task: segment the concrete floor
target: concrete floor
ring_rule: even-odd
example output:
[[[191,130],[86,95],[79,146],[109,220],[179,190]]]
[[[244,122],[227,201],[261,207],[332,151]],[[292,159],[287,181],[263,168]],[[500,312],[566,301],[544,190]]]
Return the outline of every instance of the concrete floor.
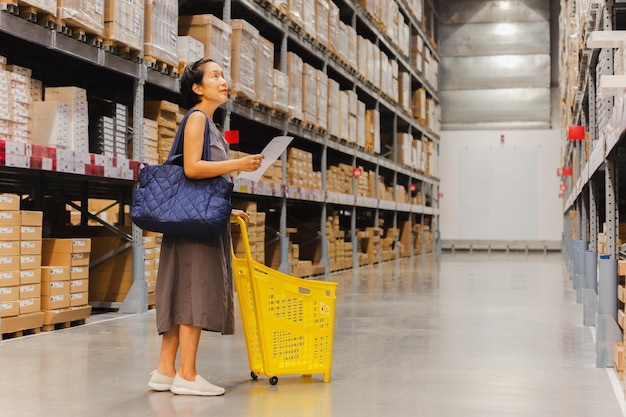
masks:
[[[375,416],[394,417],[501,417],[505,416],[552,417],[623,417],[623,389],[613,370],[595,368],[593,329],[582,326],[582,306],[577,304],[560,254],[459,254],[419,257],[332,275],[328,278],[339,283],[337,301],[332,382],[324,383],[320,374],[307,379],[300,376],[282,376],[275,387],[262,375],[257,382],[250,379],[244,338],[239,317],[236,336],[202,333],[198,367],[201,374],[227,390],[223,397],[188,397],[148,391],[146,383],[158,357],[160,338],[156,333],[154,312],[126,316],[117,314],[92,317],[87,325],[0,342],[0,417],[218,416],[361,417]]]

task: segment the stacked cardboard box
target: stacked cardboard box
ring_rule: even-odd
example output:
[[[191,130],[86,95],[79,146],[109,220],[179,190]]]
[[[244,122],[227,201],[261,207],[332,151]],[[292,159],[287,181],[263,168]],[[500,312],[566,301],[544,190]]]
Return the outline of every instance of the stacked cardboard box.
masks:
[[[350,116],[349,91],[340,91],[338,97],[338,137],[343,140],[350,141]]]
[[[0,194],[0,317],[8,317],[38,313],[41,309],[41,250],[42,212],[20,211],[20,197],[12,194]]]
[[[105,0],[104,28],[104,35],[107,40],[127,46],[137,51],[142,49],[143,38],[144,30],[143,26],[144,22],[144,0]]]
[[[291,147],[288,151],[287,180],[287,184],[291,185],[313,189],[321,189],[321,172],[313,171],[312,165],[313,161],[312,153],[297,148]]]
[[[283,0],[283,2],[287,3],[288,13],[289,19],[297,28],[304,29],[304,19],[303,14],[304,4],[304,0]],[[279,7],[283,8],[282,6]]]
[[[405,72],[399,72],[398,81],[398,103],[402,109],[404,109],[407,113],[411,114],[411,88],[412,90],[411,81],[411,77],[409,73]]]
[[[135,155],[132,155],[131,158],[135,158],[147,164],[158,164],[160,160],[159,158],[158,141],[159,136],[158,131],[158,122],[144,117],[142,120],[143,126],[142,159]]]
[[[69,136],[66,142],[61,143],[68,145],[64,149],[85,153],[89,153],[89,119],[87,93],[85,89],[73,86],[68,86],[64,87],[45,87],[45,102],[56,102],[65,103],[67,107],[54,106],[45,110],[51,111],[56,110],[51,114],[46,115],[42,120],[38,118],[34,121],[37,125],[34,131],[38,133],[32,137],[33,143],[44,145],[56,146],[60,143],[47,143],[50,137],[44,133],[47,129],[51,129],[53,125],[46,124],[49,123],[64,123],[68,116],[65,112],[69,112]],[[38,111],[43,110],[38,107]]]
[[[273,77],[272,100],[272,108],[278,112],[285,114],[289,114],[289,79],[287,74],[276,69],[272,69]]]
[[[79,0],[57,0],[57,17],[63,21],[64,25],[73,28],[77,28],[83,30],[88,33],[102,37],[104,36],[104,11],[102,2],[87,2]]]
[[[425,47],[424,40],[420,35],[415,35],[411,37],[411,63],[413,67],[417,70],[419,74],[422,74],[424,70],[424,60],[423,56]]]
[[[369,264],[373,264],[378,263],[381,256],[381,243],[383,231],[382,227],[367,227],[365,231],[365,236],[367,236],[366,243],[365,252],[369,259]]]
[[[256,62],[258,58],[259,42],[259,33],[257,29],[245,20],[235,19],[231,23],[232,34],[231,47],[231,61],[232,65],[231,70],[232,81],[231,86],[231,94],[252,100],[256,100],[257,82]]]
[[[339,137],[340,116],[339,111],[339,104],[340,88],[339,83],[331,78],[328,78],[328,85],[327,108],[327,130],[330,135],[335,137]]]
[[[249,219],[247,223],[248,237],[251,253],[254,260],[264,265],[266,261],[265,241],[266,237],[265,229],[266,213],[258,211],[256,202],[247,201],[233,202],[233,207],[246,211],[249,215]],[[237,257],[241,258],[245,257],[245,252],[243,240],[241,236],[241,230],[237,224],[233,224],[231,230],[233,248]]]
[[[328,76],[321,71],[316,71],[316,107],[317,121],[316,125],[323,131],[327,131],[328,127]]]
[[[259,36],[256,54],[256,61],[252,68],[256,68],[256,101],[260,104],[269,108],[272,108],[273,104],[273,94],[274,76],[273,72],[274,64],[274,47],[273,43],[261,36]]]
[[[289,111],[289,117],[298,120],[304,120],[303,109],[303,66],[304,66],[302,58],[292,52],[288,52],[287,57],[287,73],[289,80],[289,97],[288,101]]]
[[[330,3],[329,0],[315,0],[316,38],[317,42],[325,48],[328,48],[329,36]]]
[[[173,143],[178,125],[177,119],[179,111],[179,105],[166,101],[146,101],[144,104],[144,117],[157,122],[158,126],[158,143],[159,163],[163,163],[167,159]]]
[[[133,283],[133,252],[131,248],[127,248],[119,253],[96,266],[90,270],[89,285],[89,297],[90,301],[101,302],[123,302]],[[91,237],[91,255],[94,259],[98,259],[114,250],[116,250],[123,246],[126,242],[123,238],[116,236],[109,236],[104,232],[100,235]]]
[[[158,61],[170,65],[174,68],[178,69],[177,47],[176,43],[178,34],[178,2],[173,0],[166,0],[160,1],[150,0],[146,0],[144,4],[145,5],[144,32],[143,43],[146,60]]]
[[[396,255],[395,244],[400,232],[398,228],[388,228],[385,232],[385,237],[381,239],[381,252],[382,260],[385,261],[396,259]]]
[[[31,137],[31,120],[32,114],[31,103],[30,70],[23,67],[19,67],[11,65],[2,66],[6,69],[0,69],[0,103],[0,139],[9,140],[22,143],[28,143]],[[3,58],[1,62],[7,62]]]
[[[231,75],[231,41],[232,31],[231,26],[227,24],[215,16],[210,14],[203,15],[181,16],[178,20],[178,35],[186,36],[190,36],[198,40],[205,45],[204,56],[215,60],[221,67],[230,83]],[[252,57],[255,55],[248,55]]]
[[[329,12],[328,35],[328,49],[333,55],[338,56],[339,33],[340,13],[340,9],[333,1],[329,1]]]
[[[282,159],[277,159],[273,164],[268,167],[261,177],[260,181],[273,183],[280,184],[282,183]],[[249,155],[251,154],[239,151],[229,150],[229,159],[239,159]],[[236,174],[233,175],[236,176]]]
[[[162,238],[162,233],[143,231],[142,242],[144,249],[144,275],[147,282],[148,302],[148,306],[153,306],[156,304],[155,295],[159,264]]]
[[[367,121],[366,114],[366,104],[358,99],[357,104],[356,131],[356,141],[357,145],[364,149],[366,140]]]
[[[42,310],[60,310],[87,306],[89,299],[89,264],[91,249],[91,238],[67,238],[65,239],[43,239],[42,248]]]
[[[346,242],[346,235],[345,231],[341,230],[338,213],[335,212],[326,219],[326,234],[328,245],[330,272],[350,268],[353,266],[352,255],[352,242]]]
[[[337,165],[331,165],[327,170],[327,182],[326,187],[328,191],[346,194],[352,194],[352,166],[341,163]]]
[[[317,125],[317,74],[319,71],[312,66],[306,63],[303,64],[302,81],[302,92],[303,96],[302,107],[303,117],[302,121],[308,124],[315,126]]]
[[[366,124],[365,149],[376,154],[380,154],[380,113],[376,110],[366,110]]]
[[[303,0],[302,3],[303,28],[305,33],[312,39],[316,39],[317,35],[316,9],[317,0]]]

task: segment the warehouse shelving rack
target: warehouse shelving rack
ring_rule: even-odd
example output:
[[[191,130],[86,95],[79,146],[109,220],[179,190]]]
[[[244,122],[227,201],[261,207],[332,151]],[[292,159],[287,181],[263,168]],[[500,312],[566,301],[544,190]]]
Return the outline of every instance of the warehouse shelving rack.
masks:
[[[563,165],[573,168],[574,175],[562,178],[567,190],[564,196],[564,231],[563,244],[573,288],[577,290],[577,301],[583,304],[583,323],[588,326],[597,326],[596,361],[597,366],[613,366],[613,343],[623,341],[623,296],[618,304],[618,275],[620,211],[625,210],[624,201],[626,194],[623,163],[626,147],[626,141],[622,140],[626,132],[622,123],[623,101],[626,85],[616,85],[612,87],[608,81],[614,81],[618,48],[623,49],[626,45],[624,12],[626,4],[609,0],[597,2],[589,2],[587,10],[577,11],[584,14],[585,25],[579,34],[580,49],[572,52],[579,54],[576,96],[571,106],[566,106],[566,112],[570,112],[567,125],[584,126],[588,136],[586,150],[585,141],[566,141],[563,154]]]
[[[392,141],[384,152],[386,156],[375,155],[304,125],[264,110],[234,97],[225,107],[223,115],[225,129],[239,129],[246,136],[246,126],[251,124],[268,135],[285,134],[293,136],[303,147],[318,150],[323,185],[326,181],[326,169],[334,155],[340,155],[355,167],[365,164],[374,168],[376,174],[391,184],[402,183],[408,187],[412,185],[426,197],[427,205],[412,204],[385,200],[309,189],[283,184],[252,183],[240,180],[236,181],[236,198],[268,200],[280,218],[277,235],[281,242],[281,270],[288,272],[288,239],[286,235],[290,206],[301,205],[319,210],[322,257],[321,263],[328,274],[328,247],[325,237],[325,220],[330,209],[339,209],[350,214],[350,234],[352,238],[354,266],[358,266],[356,228],[357,213],[364,210],[372,214],[377,225],[379,217],[391,218],[393,227],[397,226],[398,215],[430,219],[437,223],[438,178],[425,175],[397,163],[397,150],[396,134],[400,131],[425,137],[439,145],[439,135],[419,123],[344,63],[330,56],[325,49],[293,27],[286,18],[271,10],[261,0],[226,0],[222,1],[188,1],[178,3],[182,14],[213,13],[227,22],[232,18],[245,18],[257,23],[261,34],[274,41],[280,58],[279,69],[286,70],[286,51],[292,50],[306,53],[305,61],[330,74],[339,81],[343,89],[352,89],[368,106],[381,112],[381,122],[391,127]],[[84,84],[90,84],[84,78],[99,77],[101,83],[109,87],[116,82],[120,87],[108,93],[133,109],[133,145],[136,156],[141,154],[143,99],[166,99],[178,102],[179,79],[149,69],[143,63],[128,60],[4,12],[0,12],[0,46],[0,54],[7,56],[17,65],[34,66],[33,71],[43,71],[42,57],[51,61],[45,70],[45,77],[56,82],[71,80],[76,76]],[[134,181],[3,167],[0,183],[0,190],[31,196],[33,209],[44,210],[44,196],[51,195],[64,202],[81,201],[84,208],[89,198],[115,198],[121,208],[130,202]],[[380,49],[397,59],[399,67],[410,74],[413,85],[425,88],[428,95],[437,101],[437,86],[430,85],[421,74],[378,27],[370,24],[367,12],[356,3],[349,0],[335,1],[340,8],[343,21],[354,27],[365,26],[372,39]],[[103,225],[123,236],[133,248],[133,286],[123,303],[96,303],[96,307],[118,308],[127,312],[147,311],[146,285],[143,276],[143,250],[140,230],[133,226],[131,235],[109,224]],[[405,0],[398,0],[401,12],[410,24],[411,33],[421,36],[434,58],[438,60],[437,51]],[[85,209],[81,209],[84,221],[95,216]],[[243,139],[242,146],[256,146]],[[124,224],[123,208],[119,220]],[[77,75],[82,71],[89,75]],[[286,154],[282,165],[286,166]]]

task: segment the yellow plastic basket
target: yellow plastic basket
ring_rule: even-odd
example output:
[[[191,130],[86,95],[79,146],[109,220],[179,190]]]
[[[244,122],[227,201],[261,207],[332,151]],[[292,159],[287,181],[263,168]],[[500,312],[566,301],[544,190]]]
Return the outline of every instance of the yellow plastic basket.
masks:
[[[237,258],[233,251],[233,267],[235,286],[237,292],[247,346],[251,375],[255,379],[262,374],[268,376],[272,385],[278,383],[278,376],[288,374],[324,374],[324,382],[329,382],[331,373],[336,291],[337,283],[296,278],[267,267],[252,259],[245,221],[238,216],[235,221],[240,225],[245,252],[245,258]]]

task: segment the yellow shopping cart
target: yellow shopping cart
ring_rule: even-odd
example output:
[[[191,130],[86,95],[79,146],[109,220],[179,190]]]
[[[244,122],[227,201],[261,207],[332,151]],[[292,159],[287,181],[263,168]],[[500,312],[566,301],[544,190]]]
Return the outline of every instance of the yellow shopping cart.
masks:
[[[320,373],[324,375],[324,381],[329,383],[331,373],[336,291],[337,283],[296,278],[270,268],[252,259],[246,224],[240,216],[231,220],[240,226],[245,254],[245,258],[237,258],[233,250],[233,270],[235,287],[238,297],[246,341],[252,378],[257,379],[260,374],[268,375],[270,384],[275,385],[280,375],[293,374],[311,375]]]

